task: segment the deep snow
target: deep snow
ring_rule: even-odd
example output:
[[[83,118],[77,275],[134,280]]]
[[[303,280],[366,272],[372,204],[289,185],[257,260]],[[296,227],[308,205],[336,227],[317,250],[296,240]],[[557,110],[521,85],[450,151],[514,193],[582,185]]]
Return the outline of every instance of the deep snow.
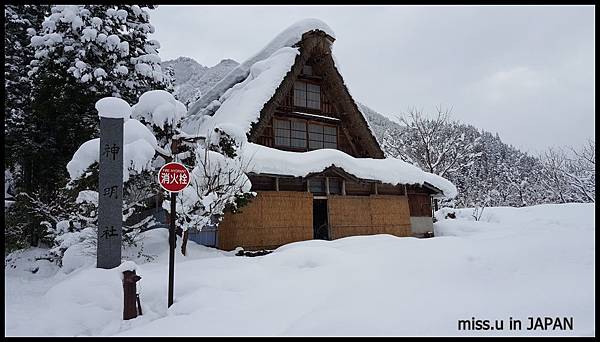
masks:
[[[593,204],[563,204],[516,208],[486,208],[480,221],[474,223],[470,210],[457,210],[457,219],[440,220],[434,224],[436,237],[428,239],[400,238],[389,235],[357,236],[331,241],[307,241],[289,244],[261,257],[236,257],[233,252],[224,252],[190,243],[188,257],[177,255],[174,305],[167,311],[167,231],[163,229],[147,232],[143,253],[157,255],[148,263],[133,250],[124,253],[135,262],[142,279],[139,286],[144,315],[130,321],[122,321],[122,290],[118,271],[94,269],[94,256],[81,257],[83,267],[65,274],[47,261],[28,262],[23,258],[9,263],[5,269],[6,335],[296,335],[595,335],[594,291],[595,219]],[[574,331],[457,331],[457,319],[522,319],[525,329],[528,316],[573,316]],[[27,269],[35,263],[40,267],[35,275]],[[35,249],[21,254],[33,256],[41,250]]]

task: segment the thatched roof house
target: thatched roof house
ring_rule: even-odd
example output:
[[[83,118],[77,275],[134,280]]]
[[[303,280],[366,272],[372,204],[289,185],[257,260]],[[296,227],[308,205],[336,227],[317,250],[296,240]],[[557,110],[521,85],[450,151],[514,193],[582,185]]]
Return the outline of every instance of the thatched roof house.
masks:
[[[227,214],[219,226],[216,245],[226,250],[239,246],[248,249],[273,248],[289,242],[316,238],[333,239],[351,235],[385,233],[401,236],[419,235],[432,230],[431,196],[456,196],[456,188],[448,181],[397,159],[385,157],[367,121],[349,92],[330,49],[336,36],[325,23],[314,18],[298,22],[286,29],[257,54],[234,69],[191,107],[182,126],[184,132],[194,135],[206,135],[216,127],[244,141],[243,153],[253,160],[247,174],[259,196],[239,214]]]

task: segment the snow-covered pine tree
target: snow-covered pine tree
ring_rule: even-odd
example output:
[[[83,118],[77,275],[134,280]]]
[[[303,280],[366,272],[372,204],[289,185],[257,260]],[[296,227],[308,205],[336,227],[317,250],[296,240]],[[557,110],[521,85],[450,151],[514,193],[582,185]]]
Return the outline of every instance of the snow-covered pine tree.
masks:
[[[37,228],[43,220],[35,209],[35,205],[29,196],[18,196],[20,191],[32,192],[32,172],[23,172],[28,170],[27,165],[35,148],[30,142],[36,133],[32,126],[31,103],[29,93],[31,86],[30,80],[27,76],[27,67],[34,56],[34,52],[30,46],[30,38],[35,32],[34,27],[40,27],[45,15],[49,14],[50,5],[16,5],[5,5],[5,93],[4,97],[5,119],[5,138],[4,142],[5,162],[5,170],[10,170],[11,178],[8,185],[14,192],[16,202],[5,211],[5,250],[9,251],[27,246],[32,243],[37,243],[38,237]]]
[[[158,52],[160,45],[156,40],[149,39],[148,35],[154,32],[154,28],[149,22],[148,9],[135,5],[123,5],[119,7],[112,5],[71,5],[67,6],[52,6],[52,13],[44,23],[44,32],[32,38],[31,43],[36,49],[36,58],[40,59],[33,64],[32,75],[39,70],[38,63],[50,62],[67,68],[67,72],[93,91],[105,95],[119,97],[129,102],[135,102],[143,92],[153,89],[165,89],[171,80],[162,72]]]
[[[33,58],[34,50],[29,46],[31,37],[35,32],[34,27],[40,27],[45,15],[49,14],[50,5],[5,5],[5,93],[4,97],[5,123],[5,168],[11,169],[16,177],[15,181],[22,186],[23,179],[21,174],[12,169],[22,163],[21,157],[25,154],[23,141],[28,139],[31,133],[29,129],[30,103],[29,91],[32,85],[27,75],[27,67]]]
[[[31,119],[25,125],[33,134],[31,140],[19,141],[20,147],[32,153],[23,155],[24,160],[20,171],[31,183],[25,190],[31,195],[36,194],[36,203],[51,208],[59,194],[67,191],[64,187],[67,181],[66,164],[81,143],[97,135],[98,121],[94,103],[104,96],[124,97],[133,103],[145,90],[165,88],[170,80],[162,74],[158,53],[159,43],[147,37],[154,29],[150,23],[147,8],[134,5],[115,6],[111,5],[74,5],[70,6],[52,6],[49,14],[40,27],[33,25],[27,32],[36,34],[31,37],[31,46],[34,50],[34,59],[30,62],[28,74],[31,82]],[[38,219],[27,224],[39,227]]]

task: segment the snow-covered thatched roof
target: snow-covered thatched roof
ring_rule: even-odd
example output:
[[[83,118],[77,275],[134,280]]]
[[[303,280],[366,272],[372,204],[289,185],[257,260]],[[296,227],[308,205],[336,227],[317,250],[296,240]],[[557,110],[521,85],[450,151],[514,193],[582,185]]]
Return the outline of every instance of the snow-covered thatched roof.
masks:
[[[188,119],[182,123],[182,130],[186,133],[204,135],[207,129],[211,130],[215,127],[221,127],[226,131],[233,126],[237,126],[245,133],[249,131],[251,124],[260,118],[260,112],[264,105],[273,95],[293,65],[296,57],[299,53],[299,48],[294,46],[302,40],[303,34],[313,31],[323,31],[333,38],[335,37],[333,30],[321,20],[315,19],[304,19],[292,25],[278,35],[262,49],[252,57],[243,62],[229,73],[195,103],[191,106],[187,114]],[[242,133],[239,129],[236,133]]]
[[[331,149],[321,149],[305,152],[292,152],[275,149],[252,143],[247,143],[243,150],[244,156],[249,162],[249,172],[268,174],[274,174],[301,177],[321,171],[331,166],[335,166],[361,179],[370,179],[392,184],[408,184],[431,185],[442,191],[444,196],[451,198],[457,196],[457,189],[451,182],[437,175],[423,171],[415,166],[395,158],[376,159],[372,158],[355,158],[339,150]]]
[[[328,149],[306,152],[287,152],[248,142],[248,136],[254,125],[261,121],[261,112],[278,91],[294,66],[301,51],[299,44],[308,32],[322,32],[331,43],[336,38],[333,30],[325,23],[317,19],[305,19],[292,25],[277,36],[263,49],[234,69],[188,109],[187,118],[182,121],[182,130],[185,135],[198,136],[208,136],[217,128],[233,136],[244,145],[242,153],[254,160],[251,172],[277,173],[299,176],[304,176],[311,172],[318,172],[332,165],[340,167],[346,171],[361,178],[372,179],[394,184],[429,184],[441,190],[448,197],[454,197],[457,189],[445,179],[425,172],[414,166],[393,158],[380,159],[364,158],[356,158],[341,151]],[[365,145],[369,145],[370,155],[376,158],[383,158],[383,154],[365,117],[350,95],[346,85],[342,83],[348,107],[356,112],[356,126],[361,127],[358,135],[365,136]],[[334,73],[340,76],[338,64],[332,54]]]

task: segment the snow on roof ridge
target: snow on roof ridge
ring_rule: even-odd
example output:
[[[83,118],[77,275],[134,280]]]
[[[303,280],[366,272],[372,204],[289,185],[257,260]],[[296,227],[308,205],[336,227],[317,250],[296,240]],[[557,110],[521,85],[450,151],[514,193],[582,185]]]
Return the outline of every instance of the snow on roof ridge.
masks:
[[[320,30],[335,38],[335,34],[331,28],[324,22],[318,19],[312,18],[308,18],[299,21],[291,25],[280,33],[274,38],[261,50],[232,70],[222,79],[210,89],[190,107],[187,116],[193,118],[194,115],[198,114],[212,102],[219,99],[226,91],[234,85],[242,81],[248,76],[251,66],[257,62],[265,59],[269,57],[275,52],[284,47],[291,47],[301,41],[303,34],[311,31]]]

